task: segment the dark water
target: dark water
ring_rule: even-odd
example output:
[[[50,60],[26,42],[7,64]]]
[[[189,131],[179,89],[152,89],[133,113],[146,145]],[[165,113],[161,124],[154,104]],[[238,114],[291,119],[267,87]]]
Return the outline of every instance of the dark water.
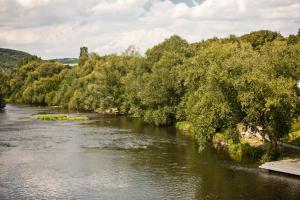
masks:
[[[0,113],[0,199],[131,199],[224,199],[228,200],[239,199],[250,200],[254,199],[269,200],[277,200],[300,199],[300,179],[285,177],[263,173],[255,169],[237,167],[228,163],[219,155],[206,151],[200,154],[195,143],[179,134],[172,128],[157,128],[124,117],[92,116],[94,120],[82,122],[48,122],[35,120],[33,116],[38,113],[50,112],[49,108],[8,105],[5,112]]]

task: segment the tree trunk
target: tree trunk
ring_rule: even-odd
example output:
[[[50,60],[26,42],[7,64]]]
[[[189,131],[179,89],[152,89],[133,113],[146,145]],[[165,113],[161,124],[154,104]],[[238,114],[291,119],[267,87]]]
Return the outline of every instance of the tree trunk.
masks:
[[[278,145],[277,147],[277,140],[276,136],[272,135],[274,134],[269,134],[270,141],[271,145],[271,149],[277,149]]]

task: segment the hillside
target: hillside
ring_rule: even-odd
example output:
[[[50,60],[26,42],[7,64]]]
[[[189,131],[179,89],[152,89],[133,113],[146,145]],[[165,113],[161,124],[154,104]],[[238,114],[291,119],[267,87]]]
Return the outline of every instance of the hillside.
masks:
[[[18,63],[18,62],[27,57],[31,55],[28,53],[16,50],[1,48],[0,49],[0,67],[7,68],[15,68]]]
[[[66,65],[72,65],[77,64],[78,60],[77,58],[59,58],[55,59],[51,59],[53,60]]]

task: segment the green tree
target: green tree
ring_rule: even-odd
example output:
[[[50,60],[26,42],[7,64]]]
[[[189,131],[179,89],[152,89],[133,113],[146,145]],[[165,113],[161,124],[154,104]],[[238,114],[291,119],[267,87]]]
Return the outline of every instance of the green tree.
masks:
[[[241,103],[243,111],[246,115],[243,121],[252,129],[258,131],[270,141],[272,149],[276,147],[278,139],[289,132],[292,121],[295,116],[297,116],[297,105],[299,105],[299,100],[297,83],[300,77],[299,70],[299,62],[300,56],[299,48],[287,45],[285,42],[276,42],[265,46],[261,50],[261,55],[252,59],[252,67],[236,81],[236,87],[238,91],[238,98]]]
[[[243,119],[244,115],[243,111],[241,109],[241,105],[237,98],[238,92],[235,86],[235,82],[242,74],[246,72],[249,61],[253,59],[252,54],[254,53],[252,49],[249,45],[245,44],[241,46],[237,43],[232,43],[212,42],[214,43],[198,52],[191,63],[193,65],[187,73],[186,85],[191,89],[186,94],[185,102],[186,116],[187,120],[191,122],[193,126],[193,131],[201,143],[204,143],[211,140],[216,133],[230,128],[235,133],[236,125]]]
[[[180,103],[181,99],[184,95],[184,89],[183,82],[179,76],[180,70],[180,65],[182,65],[184,61],[193,55],[193,50],[186,41],[177,36],[173,36],[158,45],[157,45],[151,49],[147,50],[146,55],[145,64],[139,65],[139,68],[135,68],[135,70],[140,70],[135,73],[129,73],[129,77],[126,78],[130,85],[125,84],[126,91],[134,91],[126,86],[133,87],[136,92],[135,97],[131,98],[131,107],[130,112],[135,116],[141,116],[147,122],[153,123],[157,125],[170,125],[176,121],[176,113],[177,105]]]
[[[274,149],[279,138],[288,133],[292,120],[299,115],[300,106],[299,97],[300,91],[296,84],[300,78],[300,51],[299,34],[285,39],[278,33],[265,30],[261,30],[238,37],[232,35],[226,38],[214,38],[190,44],[180,37],[175,35],[147,50],[144,57],[140,55],[132,45],[121,55],[112,55],[100,56],[94,53],[89,53],[87,47],[80,48],[79,65],[73,67],[65,66],[54,61],[44,61],[34,56],[24,59],[11,74],[6,71],[0,71],[0,97],[3,103],[3,96],[8,97],[10,101],[34,104],[57,105],[73,110],[96,111],[117,108],[121,113],[140,118],[147,122],[159,125],[171,125],[178,121],[189,121],[192,125],[193,132],[200,142],[210,141],[217,132],[225,132],[236,138],[240,137],[235,129],[240,122],[248,128],[260,132]]]
[[[27,62],[24,62],[24,65],[20,65],[11,75],[12,78],[9,81],[9,89],[7,93],[9,96],[10,101],[23,103],[22,102],[38,104],[46,104],[45,99],[48,93],[52,91],[57,89],[60,83],[61,78],[56,77],[65,67],[64,65],[54,62],[47,61],[43,61],[39,59],[34,59],[30,60],[27,60]]]
[[[252,32],[251,33],[241,36],[241,40],[244,41],[249,42],[255,50],[256,49],[260,47],[269,42],[271,42],[275,40],[284,40],[283,36],[280,34],[276,32],[268,31],[270,30],[262,30],[258,31]]]
[[[253,71],[242,76],[242,80],[237,83],[239,92],[238,96],[240,103],[241,101],[242,109],[246,115],[243,121],[253,130],[261,133],[266,139],[270,141],[272,147],[276,147],[278,139],[284,135],[287,134],[290,129],[291,123],[295,116],[298,99],[295,89],[296,81],[289,78],[280,77],[276,78],[261,71],[257,70],[253,70]]]
[[[289,35],[287,39],[287,43],[290,44],[296,44],[298,41],[299,40],[297,36],[295,35]]]

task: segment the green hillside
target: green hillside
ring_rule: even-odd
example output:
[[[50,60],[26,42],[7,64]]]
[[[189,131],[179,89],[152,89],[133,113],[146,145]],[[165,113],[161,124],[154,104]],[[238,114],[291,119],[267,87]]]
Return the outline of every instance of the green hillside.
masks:
[[[59,62],[63,64],[71,64],[69,65],[77,64],[78,60],[77,58],[59,58],[55,59],[51,59],[58,62]]]
[[[28,53],[16,50],[1,48],[0,49],[0,67],[7,68],[15,68],[18,63],[19,62],[23,59],[31,55]]]

